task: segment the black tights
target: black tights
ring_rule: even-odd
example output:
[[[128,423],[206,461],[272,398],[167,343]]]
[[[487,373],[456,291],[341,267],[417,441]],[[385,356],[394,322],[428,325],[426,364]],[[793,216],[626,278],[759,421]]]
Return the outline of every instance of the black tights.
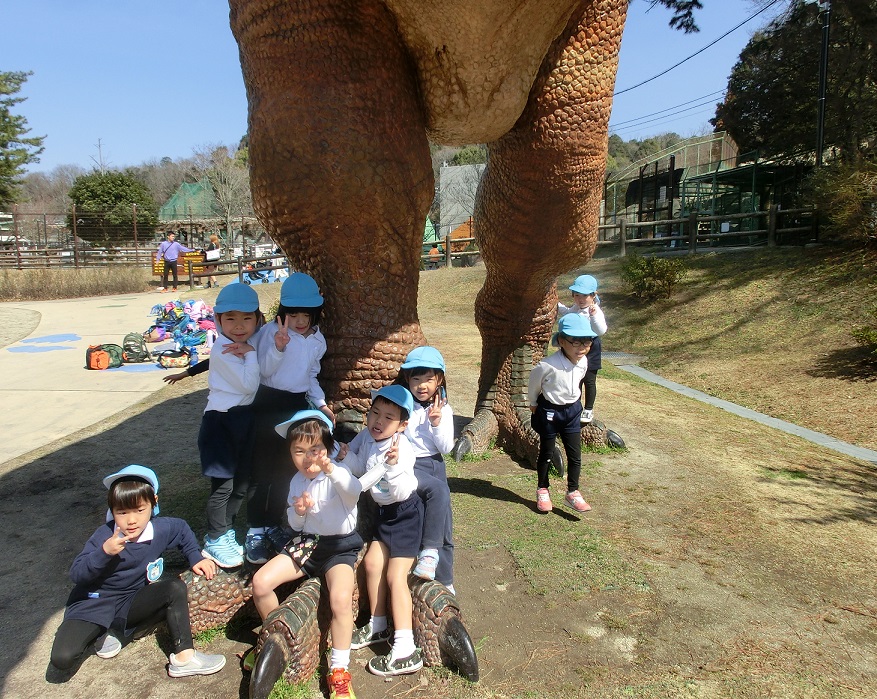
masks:
[[[166,619],[175,653],[193,648],[188,606],[186,585],[178,577],[147,585],[137,592],[130,606],[125,627],[131,629],[145,628]],[[73,668],[90,646],[106,631],[106,627],[92,622],[76,619],[67,619],[62,622],[56,633],[51,653],[51,664],[62,671]]]
[[[588,370],[585,374],[582,384],[584,400],[583,406],[585,410],[593,410],[595,400],[597,395],[596,380],[598,370]]]
[[[558,435],[563,444],[567,460],[567,491],[571,492],[579,489],[579,485],[581,466],[581,431],[574,432],[562,432]],[[537,488],[549,488],[549,479],[548,475],[551,463],[551,458],[557,437],[540,435],[539,454],[537,464]]]

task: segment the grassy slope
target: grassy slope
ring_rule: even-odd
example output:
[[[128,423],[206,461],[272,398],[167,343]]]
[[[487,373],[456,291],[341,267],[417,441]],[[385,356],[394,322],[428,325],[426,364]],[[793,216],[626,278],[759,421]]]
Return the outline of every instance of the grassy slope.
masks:
[[[603,349],[646,355],[644,366],[665,377],[756,410],[876,450],[877,436],[874,417],[877,413],[877,370],[851,336],[853,328],[873,321],[872,313],[877,309],[877,257],[852,250],[827,248],[785,249],[698,255],[690,259],[691,273],[674,298],[645,304],[627,296],[620,281],[618,260],[594,262],[586,269],[600,280],[600,293],[610,327]],[[558,288],[565,289],[575,273],[561,278]]]

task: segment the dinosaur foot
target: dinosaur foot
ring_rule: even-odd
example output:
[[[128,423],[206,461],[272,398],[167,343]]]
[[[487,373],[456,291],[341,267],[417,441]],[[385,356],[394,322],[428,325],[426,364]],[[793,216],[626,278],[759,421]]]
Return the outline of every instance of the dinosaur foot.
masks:
[[[257,656],[256,664],[253,668],[249,688],[249,699],[264,699],[269,696],[274,686],[283,674],[289,662],[288,655],[289,647],[283,634],[277,633],[272,633],[261,639],[261,649]]]
[[[426,665],[431,666],[443,665],[458,671],[460,675],[472,682],[477,682],[479,678],[479,670],[477,656],[471,639],[465,627],[456,597],[444,586],[437,582],[410,578],[413,601],[413,615],[415,643],[421,648]]]
[[[459,461],[468,453],[482,453],[487,450],[498,435],[498,425],[497,418],[491,410],[483,408],[477,410],[472,420],[463,428],[460,436],[450,454],[454,460]]]
[[[624,440],[614,431],[606,427],[604,423],[598,420],[595,420],[590,423],[582,426],[582,441],[584,445],[598,448],[606,446],[619,449],[625,448]]]

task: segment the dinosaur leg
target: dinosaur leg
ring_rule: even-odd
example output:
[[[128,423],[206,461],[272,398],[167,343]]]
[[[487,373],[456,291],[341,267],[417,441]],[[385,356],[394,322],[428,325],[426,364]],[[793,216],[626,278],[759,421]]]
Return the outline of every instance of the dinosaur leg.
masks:
[[[430,154],[414,71],[400,39],[394,19],[378,0],[328,3],[321,0],[231,0],[231,26],[239,45],[249,104],[249,152],[254,209],[274,240],[278,242],[295,267],[314,276],[326,299],[322,328],[330,350],[322,362],[321,383],[339,419],[339,427],[360,425],[370,400],[370,390],[394,378],[399,364],[412,347],[424,343],[416,310],[420,249],[425,218],[434,194]]]
[[[482,448],[498,432],[500,443],[514,453],[535,460],[539,440],[530,428],[526,389],[530,369],[542,357],[557,312],[556,276],[588,262],[595,248],[611,106],[618,52],[627,4],[626,0],[592,0],[583,2],[545,58],[526,107],[512,131],[489,145],[489,161],[475,206],[476,235],[487,268],[486,281],[477,298],[475,315],[482,338],[482,364],[475,418],[458,446],[457,452]]]

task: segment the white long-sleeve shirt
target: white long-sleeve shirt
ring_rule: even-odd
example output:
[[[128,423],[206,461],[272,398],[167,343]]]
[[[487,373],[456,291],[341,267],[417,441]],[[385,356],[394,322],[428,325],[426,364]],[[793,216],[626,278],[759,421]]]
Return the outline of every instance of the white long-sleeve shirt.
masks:
[[[432,426],[429,420],[429,407],[415,402],[413,411],[409,418],[408,424],[404,433],[410,442],[416,458],[438,454],[447,454],[454,448],[454,435],[453,412],[451,406],[447,404],[442,407],[440,424],[436,427]]]
[[[568,307],[558,301],[558,319],[570,313],[578,314],[589,320],[591,329],[595,333],[599,336],[603,336],[608,329],[604,313],[598,304],[592,307],[596,310],[592,316],[587,308],[582,308],[575,303]]]
[[[377,442],[367,430],[361,430],[349,444],[349,452],[343,462],[355,476],[360,477],[363,489],[367,489],[377,504],[384,505],[406,501],[416,490],[418,485],[414,470],[415,456],[410,442],[404,434],[399,434],[398,447],[398,460],[396,465],[390,467],[385,463],[386,453],[392,445],[393,437]]]
[[[561,350],[539,362],[531,371],[528,384],[528,398],[530,406],[536,406],[538,397],[541,393],[549,403],[557,405],[569,405],[580,400],[581,396],[580,385],[586,373],[588,364],[587,357],[583,357],[577,364],[573,364]]]
[[[309,400],[319,409],[326,405],[325,395],[317,380],[320,369],[320,362],[327,349],[325,338],[317,328],[313,334],[305,337],[291,330],[289,332],[290,341],[282,353],[277,350],[274,339],[279,327],[275,321],[263,327],[260,331],[257,343],[258,357],[262,374],[261,382],[269,387],[294,393],[306,393]]]
[[[310,479],[298,472],[291,478],[288,499],[287,517],[290,525],[294,530],[311,534],[328,535],[346,535],[356,530],[357,522],[357,504],[359,496],[363,489],[362,485],[345,466],[336,464],[331,474],[319,473],[314,479]],[[295,499],[301,497],[305,492],[309,493],[315,504],[303,515],[299,515],[294,508]]]
[[[221,334],[211,350],[209,377],[208,381],[209,393],[205,411],[213,411],[226,412],[233,407],[252,404],[260,382],[260,370],[256,351],[248,352],[241,358],[229,353],[222,353],[223,348],[232,341]]]

